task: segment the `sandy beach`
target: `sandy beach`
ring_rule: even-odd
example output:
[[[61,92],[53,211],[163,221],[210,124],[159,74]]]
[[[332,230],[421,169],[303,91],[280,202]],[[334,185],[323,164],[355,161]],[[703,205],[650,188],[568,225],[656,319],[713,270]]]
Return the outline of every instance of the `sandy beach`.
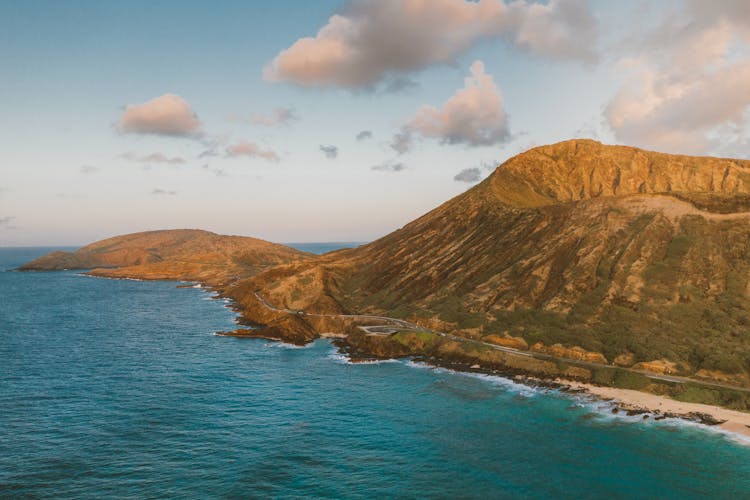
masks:
[[[623,409],[644,410],[651,412],[664,414],[668,413],[689,418],[690,414],[707,414],[724,423],[716,426],[726,431],[742,435],[750,439],[750,413],[742,412],[705,404],[681,402],[665,397],[648,393],[632,390],[599,386],[577,382],[560,380],[559,382],[576,389],[580,389],[603,399],[611,399],[616,401]]]

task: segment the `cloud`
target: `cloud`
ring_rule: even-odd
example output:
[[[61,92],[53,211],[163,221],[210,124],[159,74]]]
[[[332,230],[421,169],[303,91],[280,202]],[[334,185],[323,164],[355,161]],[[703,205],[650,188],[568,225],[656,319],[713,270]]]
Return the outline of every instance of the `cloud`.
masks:
[[[80,168],[80,173],[85,174],[90,174],[98,172],[101,170],[99,167],[97,167],[89,165],[82,165]]]
[[[372,131],[368,130],[363,130],[356,135],[356,139],[357,141],[361,141],[372,138],[374,136],[373,135]]]
[[[393,137],[391,142],[390,147],[399,154],[403,154],[411,150],[413,143],[413,136],[411,130],[407,127],[403,127],[400,131],[396,132]]]
[[[287,125],[299,119],[293,109],[287,108],[277,108],[270,115],[258,114],[253,115],[252,119],[253,123],[264,126],[273,127],[281,125]]]
[[[121,155],[122,158],[128,161],[150,164],[158,163],[163,164],[179,165],[187,163],[183,157],[167,157],[162,153],[158,152],[145,155],[137,155],[131,152],[126,152]]]
[[[301,38],[277,55],[263,70],[264,80],[275,82],[288,82],[303,86],[322,87],[371,88],[380,83],[400,89],[409,81],[402,76],[435,64],[453,64],[458,57],[483,40],[501,39],[518,49],[549,58],[596,62],[597,22],[590,11],[586,0],[551,0],[546,4],[517,0],[507,3],[503,0],[364,0],[350,5],[341,12],[332,16],[314,37]]]
[[[392,93],[408,92],[417,89],[419,86],[419,84],[413,80],[409,78],[401,77],[394,77],[389,79],[386,85],[383,89],[383,93],[389,94]]]
[[[177,192],[173,190],[166,190],[158,188],[156,188],[150,193],[153,195],[159,195],[159,196],[163,195],[172,196],[177,195]]]
[[[485,73],[483,61],[476,60],[470,67],[471,75],[465,79],[465,85],[446,101],[441,109],[430,106],[423,106],[409,122],[406,129],[420,134],[425,137],[436,138],[444,143],[455,144],[464,144],[470,146],[486,146],[504,143],[510,139],[508,119],[503,106],[503,100],[500,90],[494,82],[492,76]]]
[[[385,172],[399,172],[405,170],[406,168],[405,164],[400,162],[385,162],[380,164],[372,166],[370,170]]]
[[[246,141],[241,141],[227,147],[225,151],[226,157],[233,158],[244,156],[252,158],[260,158],[272,162],[278,162],[280,159],[277,153],[270,149],[264,150],[256,144]]]
[[[213,157],[219,156],[219,155],[218,151],[214,148],[210,148],[212,149],[207,149],[200,153],[198,156],[199,159]]]
[[[210,164],[205,164],[201,166],[203,169],[211,172],[218,177],[225,177],[229,175],[222,169],[216,168],[211,168]]]
[[[482,179],[482,173],[480,168],[475,167],[464,169],[453,177],[455,181],[470,183],[476,183]]]
[[[217,135],[215,136],[204,136],[199,139],[201,144],[205,149],[196,157],[199,159],[214,157],[220,156],[220,150],[228,143],[229,139],[227,135]]]
[[[181,137],[195,137],[200,136],[201,123],[188,102],[178,95],[168,93],[144,103],[128,105],[120,118],[118,128],[121,133],[146,134]]]
[[[708,2],[688,1],[681,10],[666,17],[653,32],[646,35],[633,53],[621,58],[617,67],[626,74],[625,82],[605,107],[604,116],[617,140],[625,143],[662,151],[701,154],[726,151],[736,154],[738,146],[747,149],[750,105],[750,4],[744,1]]]
[[[17,218],[13,216],[3,216],[1,217],[0,218],[0,227],[12,228],[11,227],[12,222]]]
[[[489,160],[487,161],[481,161],[477,164],[476,168],[480,170],[485,170],[490,172],[494,171],[501,162],[500,162],[496,160]]]
[[[338,147],[331,145],[320,145],[319,148],[321,152],[323,152],[328,159],[334,159],[338,157],[338,153],[339,153]]]

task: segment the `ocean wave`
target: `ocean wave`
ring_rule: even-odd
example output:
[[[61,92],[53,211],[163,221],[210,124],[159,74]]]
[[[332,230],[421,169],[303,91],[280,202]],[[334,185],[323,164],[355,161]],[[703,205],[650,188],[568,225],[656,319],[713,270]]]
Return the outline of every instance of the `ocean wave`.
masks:
[[[732,441],[750,447],[750,437],[726,430],[718,426],[712,426],[678,417],[669,417],[657,419],[660,415],[654,412],[647,412],[629,415],[619,405],[617,401],[607,401],[589,393],[570,393],[555,388],[535,387],[498,375],[470,372],[465,372],[442,367],[433,366],[427,363],[405,360],[404,364],[412,368],[425,369],[439,373],[447,373],[479,379],[504,388],[525,397],[544,395],[571,401],[573,406],[583,409],[594,422],[605,423],[610,422],[631,425],[637,425],[691,429],[719,434]],[[648,414],[648,418],[643,417]]]
[[[146,280],[129,277],[122,277],[100,276],[93,275],[86,273],[76,273],[73,275],[77,276],[90,278],[103,279],[122,281],[137,281],[139,282],[144,281],[148,281]]]
[[[281,341],[270,341],[263,346],[269,348],[294,349],[308,349],[312,347],[313,343],[311,342],[305,345],[301,346]]]
[[[336,347],[332,346],[332,350],[328,353],[327,358],[330,359],[339,364],[354,365],[375,365],[401,362],[400,360],[394,359],[380,359],[364,360],[352,361],[349,356],[340,352]]]
[[[557,390],[551,390],[559,397],[573,400],[575,405],[585,409],[593,418],[593,422],[628,425],[635,425],[658,428],[687,429],[718,434],[731,441],[744,446],[750,446],[750,437],[727,430],[718,426],[713,426],[679,417],[664,417],[660,413],[649,411],[628,415],[627,410],[623,410],[617,401],[602,400],[595,395],[587,393],[568,393]]]
[[[414,360],[404,360],[403,363],[407,366],[420,369],[425,369],[439,373],[450,374],[478,379],[511,391],[522,396],[529,397],[535,396],[545,392],[549,393],[551,390],[539,387],[535,387],[498,375],[473,372],[466,372],[443,367],[434,366],[427,363],[412,361]]]

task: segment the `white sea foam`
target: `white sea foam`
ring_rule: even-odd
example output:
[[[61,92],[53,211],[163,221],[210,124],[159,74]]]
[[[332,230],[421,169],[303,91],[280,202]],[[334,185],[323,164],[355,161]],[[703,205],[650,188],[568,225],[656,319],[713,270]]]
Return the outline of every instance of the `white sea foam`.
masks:
[[[87,277],[88,278],[105,279],[123,281],[148,281],[142,279],[127,277],[119,277],[101,276],[97,276],[85,273],[75,273],[75,276]]]
[[[301,346],[281,341],[270,341],[263,346],[265,347],[271,348],[292,349],[307,349],[312,347],[313,343],[311,342],[303,346]]]
[[[380,359],[364,360],[352,361],[349,356],[340,352],[335,346],[331,345],[331,349],[327,356],[328,359],[330,359],[339,364],[354,365],[375,365],[393,363],[399,363],[401,360],[393,359]]]
[[[736,443],[746,446],[750,446],[750,437],[732,432],[717,426],[713,426],[679,417],[669,417],[657,419],[661,415],[650,411],[633,415],[628,415],[626,410],[621,409],[617,401],[606,401],[588,393],[568,393],[556,391],[551,391],[562,397],[572,400],[576,405],[584,408],[590,412],[596,422],[614,422],[631,425],[639,425],[678,429],[689,429],[718,434]],[[645,420],[644,415],[649,415]],[[612,411],[617,408],[617,412]]]
[[[334,348],[327,356],[328,359],[330,359],[339,364],[352,364],[348,356],[344,355],[345,354],[340,353]]]
[[[443,373],[479,379],[494,385],[502,387],[520,395],[527,397],[535,396],[543,392],[551,392],[547,389],[533,387],[502,376],[482,373],[460,371],[442,367],[438,367],[422,362],[416,362],[412,360],[406,360],[402,362],[407,366],[414,368],[425,369],[439,373]]]

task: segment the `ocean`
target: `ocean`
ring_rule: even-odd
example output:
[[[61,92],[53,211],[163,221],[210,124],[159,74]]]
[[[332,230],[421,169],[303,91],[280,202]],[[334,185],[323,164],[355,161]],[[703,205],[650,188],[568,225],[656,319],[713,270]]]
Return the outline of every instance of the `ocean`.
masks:
[[[299,250],[316,254],[322,254],[341,249],[348,248],[355,248],[365,243],[363,242],[311,242],[309,243],[283,243],[286,245]]]
[[[420,498],[746,498],[750,496],[750,445],[735,436],[678,421],[645,422],[637,417],[612,415],[606,403],[519,385],[501,378],[463,374],[403,361],[353,365],[322,339],[303,349],[264,340],[214,336],[214,332],[234,328],[234,313],[201,288],[176,288],[175,282],[147,282],[90,278],[73,271],[30,273],[10,272],[17,266],[52,249],[0,249],[0,497],[117,498],[310,497],[341,498],[403,497]]]

